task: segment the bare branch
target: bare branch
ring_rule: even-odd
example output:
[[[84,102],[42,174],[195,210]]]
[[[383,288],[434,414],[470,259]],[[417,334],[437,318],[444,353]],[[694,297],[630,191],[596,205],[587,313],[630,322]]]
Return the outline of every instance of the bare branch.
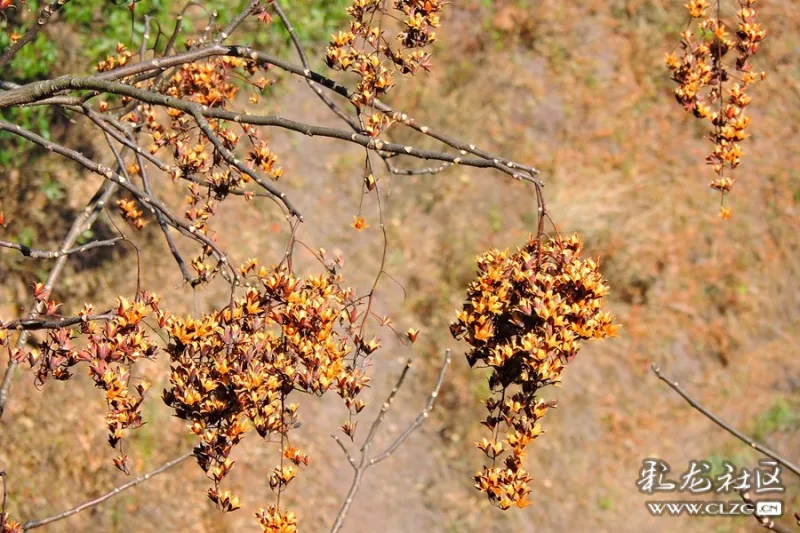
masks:
[[[65,511],[49,517],[37,520],[28,521],[23,524],[23,532],[44,526],[54,522],[62,520],[74,515],[84,510],[100,504],[127,490],[147,481],[156,476],[183,462],[193,456],[193,452],[188,452],[164,464],[158,468],[117,487],[106,493],[92,500],[83,503],[77,506]]]
[[[247,58],[275,66],[290,73],[314,82],[349,99],[353,96],[352,92],[334,81],[306,68],[302,68],[265,53],[241,46],[224,46],[215,44],[167,57],[132,64],[93,76],[83,78],[64,76],[50,80],[34,82],[0,94],[0,108],[27,104],[65,90],[90,89],[124,95],[150,104],[171,107],[191,113],[190,108],[196,104],[134,88],[124,84],[102,83],[155,70],[159,70],[213,56],[227,56]],[[494,168],[521,180],[532,182],[541,187],[543,182],[533,177],[540,172],[535,168],[500,157],[479,149],[475,145],[458,141],[420,124],[412,118],[376,100],[375,108],[408,126],[422,133],[459,150],[459,155],[417,149],[413,147],[390,143],[363,135],[346,131],[308,125],[277,117],[255,117],[217,109],[201,109],[202,116],[256,125],[276,126],[306,134],[335,138],[359,144],[370,149],[411,156],[421,159],[428,159],[481,168]],[[463,157],[469,153],[476,155],[481,159]]]
[[[71,255],[81,253],[93,249],[101,247],[112,246],[122,239],[121,237],[116,237],[111,239],[94,241],[83,245],[65,250],[48,251],[31,249],[27,246],[21,244],[5,241],[0,241],[0,247],[7,248],[19,251],[25,257],[36,259],[56,259],[63,255]]]
[[[331,533],[336,533],[342,528],[355,496],[359,489],[365,472],[370,467],[388,457],[418,428],[425,422],[434,406],[437,399],[447,371],[451,361],[451,351],[447,350],[438,375],[437,381],[425,407],[412,424],[392,443],[387,450],[375,457],[370,457],[370,450],[375,436],[398,391],[402,385],[411,366],[410,359],[406,364],[397,382],[373,423],[371,429],[360,450],[361,454],[358,462],[350,455],[346,448],[337,437],[333,437],[341,447],[354,470],[354,474],[351,484],[331,529]]]
[[[522,165],[498,158],[490,159],[472,158],[431,150],[425,150],[406,145],[388,142],[365,135],[338,129],[302,123],[278,116],[267,116],[249,115],[203,106],[187,101],[132,87],[126,84],[110,81],[100,80],[99,77],[73,78],[66,80],[60,85],[61,89],[91,89],[130,97],[141,102],[180,110],[193,115],[261,126],[274,126],[311,136],[327,137],[353,143],[372,150],[411,156],[420,159],[444,161],[453,164],[481,168],[493,168],[511,176],[515,179],[532,182],[538,186],[544,185],[526,171]],[[275,196],[294,214],[300,215],[287,199],[286,195],[262,180],[258,183]],[[16,126],[6,124],[6,128],[13,133]]]
[[[71,317],[54,320],[38,319],[31,318],[12,321],[5,323],[0,323],[0,327],[9,330],[27,330],[58,329],[72,326],[87,322],[113,319],[115,314],[110,310],[103,313],[84,317]]]
[[[776,452],[769,448],[756,442],[721,419],[689,395],[677,382],[670,379],[663,374],[657,365],[654,362],[651,366],[653,371],[658,378],[669,386],[696,410],[701,413],[723,429],[757,451],[771,458],[795,474],[800,476],[800,468],[790,460],[783,457]]]
[[[450,163],[444,163],[441,165],[434,167],[429,167],[418,169],[402,169],[392,165],[388,158],[383,158],[390,172],[395,175],[413,176],[422,175],[434,175],[443,172],[453,165]]]

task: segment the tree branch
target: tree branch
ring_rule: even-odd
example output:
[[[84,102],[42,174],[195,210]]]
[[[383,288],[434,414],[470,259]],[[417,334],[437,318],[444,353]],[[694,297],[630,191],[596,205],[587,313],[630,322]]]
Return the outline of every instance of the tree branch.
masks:
[[[62,8],[66,4],[71,0],[58,0],[43,8],[36,22],[18,41],[7,48],[0,58],[0,68],[10,61],[22,48],[34,40],[43,27],[47,24],[52,15]]]
[[[26,521],[23,525],[23,532],[44,526],[54,522],[62,520],[74,515],[84,510],[102,503],[129,489],[139,485],[181,463],[193,456],[193,452],[188,452],[166,463],[160,467],[154,470],[117,487],[110,491],[92,500],[83,503],[70,509],[49,517],[37,520]]]
[[[790,460],[783,457],[773,450],[756,442],[751,438],[740,432],[711,412],[686,392],[683,389],[677,382],[670,379],[663,374],[657,365],[654,362],[651,366],[652,370],[659,379],[665,383],[677,393],[696,410],[708,418],[720,427],[757,451],[771,458],[792,472],[796,475],[800,476],[800,468]]]
[[[214,56],[226,56],[246,58],[275,66],[285,71],[314,82],[348,99],[354,95],[350,90],[334,81],[306,68],[302,68],[265,53],[243,46],[227,46],[213,44],[204,47],[167,57],[132,64],[90,77],[63,76],[55,79],[31,83],[0,94],[0,109],[14,105],[24,105],[68,89],[89,89],[120,94],[155,105],[170,107],[190,112],[189,107],[196,104],[139,89],[123,84],[102,84],[130,76],[167,68]],[[540,187],[544,184],[533,176],[540,172],[535,168],[500,157],[479,149],[473,144],[461,142],[422,125],[404,113],[400,112],[376,100],[374,107],[415,130],[459,150],[458,155],[429,151],[387,142],[356,133],[330,128],[312,126],[276,117],[255,117],[217,109],[201,108],[203,116],[256,125],[276,126],[306,134],[335,138],[356,143],[370,149],[481,168],[494,168],[521,180],[530,181]],[[464,158],[469,153],[476,155],[481,159]]]
[[[348,492],[331,529],[331,533],[337,533],[342,528],[355,496],[359,489],[365,472],[370,467],[388,457],[427,419],[434,406],[437,399],[447,371],[451,361],[451,351],[447,350],[442,364],[440,368],[436,383],[425,407],[415,420],[383,453],[374,457],[370,457],[370,450],[378,429],[382,423],[398,391],[402,385],[411,366],[410,359],[406,364],[397,382],[373,423],[371,429],[360,450],[361,454],[358,462],[350,455],[346,448],[335,435],[334,438],[342,449],[354,470],[354,475]]]
[[[25,257],[36,259],[56,259],[64,255],[71,255],[81,253],[96,248],[101,247],[112,246],[122,239],[121,237],[116,237],[111,239],[94,241],[83,245],[65,250],[48,251],[32,249],[24,245],[6,241],[0,241],[0,247],[7,248],[19,251]]]
[[[11,330],[23,330],[27,331],[31,330],[54,329],[65,328],[87,322],[113,319],[116,315],[110,310],[103,313],[84,317],[71,317],[54,320],[38,319],[31,318],[11,321],[7,323],[0,323],[0,328]]]

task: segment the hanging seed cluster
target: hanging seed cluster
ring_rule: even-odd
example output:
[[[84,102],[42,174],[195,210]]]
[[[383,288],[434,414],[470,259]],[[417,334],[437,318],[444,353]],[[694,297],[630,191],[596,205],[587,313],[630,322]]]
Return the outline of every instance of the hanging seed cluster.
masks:
[[[66,327],[49,330],[45,339],[37,343],[37,347],[29,351],[19,348],[12,350],[12,358],[19,363],[27,362],[35,371],[35,384],[42,387],[49,377],[64,382],[73,376],[72,367],[80,363],[87,363],[90,376],[97,387],[105,392],[107,408],[106,419],[109,445],[121,453],[112,460],[116,467],[127,474],[129,457],[122,452],[122,440],[131,430],[142,426],[141,405],[151,384],[144,380],[137,380],[136,386],[131,386],[131,368],[138,360],[154,358],[158,348],[156,342],[148,337],[144,321],[145,317],[152,313],[160,320],[164,320],[165,314],[158,308],[159,298],[144,291],[133,301],[120,297],[110,319],[103,324],[89,318],[94,310],[87,304],[77,315],[82,319],[79,330]],[[34,289],[37,300],[46,304],[44,316],[55,315],[59,305],[47,300],[49,293],[40,283]],[[86,343],[83,348],[76,347],[73,341],[76,337],[81,337]],[[0,332],[0,345],[7,343],[8,337],[5,330]]]
[[[746,132],[752,118],[745,114],[745,108],[753,101],[748,91],[753,82],[765,79],[765,73],[755,73],[750,60],[757,53],[766,33],[756,21],[755,0],[739,0],[735,35],[731,35],[728,30],[731,26],[720,18],[720,7],[712,8],[706,0],[689,0],[686,7],[694,24],[682,33],[679,52],[667,54],[666,63],[677,86],[674,91],[678,103],[697,118],[711,123],[712,131],[709,138],[715,147],[705,160],[712,168],[716,176],[709,185],[720,192],[723,200],[734,184],[734,170],[739,166],[743,152],[740,143],[749,136]],[[721,216],[728,219],[732,212],[722,204]]]
[[[483,423],[493,435],[476,444],[490,462],[475,476],[476,488],[485,493],[491,502],[504,510],[512,506],[525,507],[532,477],[522,467],[525,448],[542,433],[540,420],[554,404],[537,397],[543,387],[560,382],[564,367],[578,354],[581,340],[613,337],[618,329],[612,315],[602,310],[603,299],[609,292],[595,260],[582,258],[582,241],[575,235],[567,239],[556,238],[543,242],[533,237],[515,254],[494,250],[477,257],[478,277],[469,285],[466,300],[450,330],[454,337],[465,340],[471,347],[466,356],[470,366],[490,369],[489,386],[494,395],[484,402],[489,413]]]
[[[356,425],[351,419],[366,406],[357,396],[369,382],[362,370],[362,359],[379,348],[376,341],[363,342],[354,332],[355,308],[352,291],[339,286],[339,280],[331,275],[311,276],[300,280],[284,269],[273,270],[262,267],[255,274],[254,286],[227,308],[197,319],[170,317],[165,326],[170,338],[167,350],[171,359],[170,387],[164,391],[164,400],[179,418],[186,420],[199,441],[194,453],[200,466],[215,485],[207,493],[221,511],[233,511],[239,507],[238,497],[218,487],[234,465],[229,455],[245,434],[253,430],[264,439],[281,444],[284,459],[266,479],[272,490],[279,495],[309,462],[309,457],[290,444],[289,432],[297,423],[297,404],[288,402],[295,391],[320,396],[333,389],[344,401],[352,417],[342,430],[352,438]],[[267,531],[283,531],[294,522],[294,516],[274,506],[259,513],[258,518]],[[255,260],[240,268],[244,278],[256,272]]]
[[[440,25],[440,14],[445,3],[439,0],[395,0],[391,10],[386,0],[354,0],[347,10],[351,18],[349,31],[334,34],[326,51],[326,63],[331,68],[355,73],[361,78],[351,100],[359,108],[372,105],[375,99],[384,95],[392,87],[395,73],[413,75],[421,69],[430,70],[430,53],[423,50],[436,40],[435,31]],[[379,112],[368,118],[365,129],[371,136],[376,136],[393,122],[390,118]],[[393,19],[399,20],[402,26],[393,39],[387,36],[387,30]]]

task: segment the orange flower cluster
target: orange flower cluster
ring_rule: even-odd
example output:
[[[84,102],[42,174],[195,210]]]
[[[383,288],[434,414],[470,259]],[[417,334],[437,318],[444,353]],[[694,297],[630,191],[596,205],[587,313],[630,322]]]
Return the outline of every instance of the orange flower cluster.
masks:
[[[105,60],[99,62],[95,69],[99,72],[105,72],[126,65],[132,56],[132,52],[122,43],[118,43],[116,49],[116,55],[108,55]]]
[[[576,234],[569,239],[555,238],[543,243],[533,237],[515,254],[493,250],[477,258],[479,277],[468,286],[466,301],[450,329],[454,337],[463,338],[472,346],[466,357],[471,367],[479,363],[492,371],[489,380],[490,389],[500,396],[484,401],[489,414],[483,422],[494,435],[491,439],[484,439],[476,445],[492,462],[474,477],[477,489],[486,493],[491,502],[503,509],[526,506],[531,477],[522,467],[525,448],[542,433],[539,421],[553,405],[536,397],[542,387],[560,382],[565,365],[578,354],[581,339],[599,339],[614,336],[619,328],[611,314],[602,311],[603,297],[609,293],[595,260],[581,258],[582,243]],[[507,450],[511,450],[499,467],[497,461]],[[505,440],[499,436],[503,424],[506,428]]]
[[[139,208],[138,210],[136,201],[132,199],[123,199],[116,202],[119,212],[123,219],[136,229],[141,230],[146,225],[146,221],[142,217],[142,212]]]
[[[261,509],[256,515],[264,533],[296,533],[297,529],[297,520],[293,512],[282,512],[275,506],[270,506],[266,509]]]
[[[382,22],[387,11],[384,0],[355,0],[347,10],[352,19],[349,31],[333,35],[326,54],[326,61],[330,68],[357,73],[361,78],[352,101],[357,106],[369,106],[377,98],[386,93],[393,83],[393,76],[384,59],[389,61],[396,72],[414,75],[420,68],[430,70],[430,55],[421,49],[436,41],[434,29],[440,26],[439,14],[445,4],[439,0],[396,0],[393,8],[402,15],[404,29],[395,36],[402,46],[395,50],[384,34]]]
[[[157,349],[156,343],[147,337],[143,320],[152,310],[162,323],[165,315],[158,307],[158,297],[144,292],[133,303],[120,296],[112,318],[102,326],[89,318],[93,310],[90,305],[86,305],[78,315],[82,320],[79,331],[68,328],[59,328],[48,331],[46,339],[37,344],[37,348],[28,354],[21,350],[14,353],[15,359],[20,362],[27,360],[36,370],[36,384],[42,386],[49,376],[59,380],[68,380],[72,375],[70,368],[81,362],[88,363],[90,377],[94,380],[96,386],[105,392],[107,406],[106,423],[109,433],[109,445],[116,449],[129,430],[142,426],[140,407],[150,384],[142,380],[134,387],[135,395],[130,389],[131,367],[142,358],[154,359]],[[127,456],[122,455],[113,461],[119,469],[127,474]],[[71,341],[80,334],[88,342],[85,348],[78,350]]]
[[[230,81],[230,71],[237,68],[243,68],[251,76],[256,73],[257,65],[255,61],[229,57],[214,58],[206,62],[198,62],[183,64],[171,77],[163,93],[176,98],[182,98],[211,107],[223,107],[227,103],[232,101],[238,92],[238,87]]]
[[[249,153],[248,161],[258,167],[276,181],[283,175],[283,168],[276,166],[277,161],[277,157],[268,146],[266,142],[262,140],[257,142],[253,148]]]
[[[290,445],[288,433],[297,423],[297,404],[287,402],[293,390],[321,396],[332,388],[344,399],[352,417],[365,406],[357,397],[369,381],[357,364],[359,356],[369,355],[378,346],[374,342],[366,343],[353,333],[356,314],[352,290],[340,288],[338,277],[322,275],[299,279],[284,269],[259,268],[253,259],[240,269],[242,277],[256,278],[244,295],[227,308],[196,319],[172,317],[165,322],[170,340],[167,350],[171,358],[170,388],[164,391],[164,400],[180,418],[190,422],[190,429],[201,441],[194,451],[198,463],[215,485],[208,494],[222,512],[238,509],[238,500],[228,492],[220,493],[219,484],[233,466],[230,454],[246,433],[254,429],[262,438],[280,441],[288,463],[276,468],[269,477],[269,486],[279,495],[309,461],[309,457]],[[272,508],[258,517],[266,531],[287,531],[287,524],[294,524],[293,515]],[[353,357],[346,357],[352,352],[349,335],[357,346]]]
[[[707,164],[711,165],[717,177],[709,184],[712,188],[721,192],[723,199],[734,185],[733,170],[739,166],[742,153],[740,142],[748,137],[745,131],[752,118],[744,114],[745,107],[752,101],[746,91],[752,83],[765,77],[765,73],[754,74],[750,60],[767,34],[756,22],[755,0],[739,0],[738,21],[736,34],[731,39],[724,21],[708,15],[709,3],[705,0],[691,0],[686,5],[692,19],[698,19],[697,30],[699,37],[695,36],[691,28],[682,33],[680,54],[667,54],[666,63],[677,85],[674,92],[677,100],[685,109],[699,119],[708,120],[714,129],[709,137],[714,145],[713,151],[706,159]],[[736,53],[734,65],[726,65],[726,57],[734,49]],[[724,219],[730,216],[730,210],[723,206],[720,211]],[[740,73],[734,76],[732,69]]]
[[[0,533],[23,533],[23,526],[19,523],[9,519],[9,513],[3,512],[0,515]]]

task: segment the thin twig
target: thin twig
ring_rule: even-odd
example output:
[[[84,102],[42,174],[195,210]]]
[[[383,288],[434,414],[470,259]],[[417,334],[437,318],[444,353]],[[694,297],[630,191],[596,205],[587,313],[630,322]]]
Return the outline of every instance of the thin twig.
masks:
[[[308,59],[301,42],[293,26],[277,0],[273,0],[272,6],[281,21],[288,32],[302,64],[305,69],[310,69]],[[320,87],[310,80],[306,79],[307,84],[313,90],[320,100],[328,106],[331,111],[332,111],[349,125],[355,131],[362,132],[359,122],[353,117],[349,115],[324,93]]]
[[[251,0],[248,6],[233,18],[227,26],[222,29],[214,40],[216,43],[220,43],[227,39],[246,18],[251,15],[260,4],[260,0]]]
[[[162,202],[148,195],[118,173],[113,170],[86,157],[80,153],[48,140],[19,126],[0,120],[0,130],[6,131],[22,137],[51,151],[72,160],[95,173],[120,186],[130,193],[145,206],[150,209],[161,212],[168,220],[170,224],[185,235],[210,248],[215,258],[230,270],[234,283],[239,282],[239,275],[236,269],[229,262],[226,254],[214,241],[197,231],[195,227],[185,222],[182,218],[175,214]]]
[[[22,244],[5,241],[0,241],[0,247],[7,248],[19,251],[25,257],[36,259],[56,259],[64,255],[71,255],[81,253],[92,249],[101,247],[112,246],[122,239],[121,237],[116,237],[111,239],[94,241],[83,245],[64,250],[49,251],[32,249]]]
[[[800,468],[790,460],[783,457],[773,450],[756,442],[721,419],[689,395],[677,382],[670,379],[663,374],[657,365],[654,362],[651,366],[653,371],[658,378],[669,386],[694,408],[719,426],[755,450],[771,458],[795,474],[800,476]]]
[[[389,457],[416,429],[420,427],[429,416],[434,406],[445,378],[446,373],[451,361],[451,355],[450,350],[447,350],[443,364],[440,369],[436,384],[429,398],[426,406],[413,422],[385,451],[371,459],[371,464],[375,464]]]
[[[383,404],[378,415],[375,419],[373,423],[362,447],[362,451],[371,444],[377,432],[392,404],[397,393],[401,388],[412,365],[412,361],[409,357],[404,367],[397,382],[387,399]]]
[[[92,500],[83,503],[70,509],[49,517],[37,520],[28,521],[23,524],[23,532],[44,526],[51,523],[65,519],[86,509],[97,505],[110,499],[124,491],[143,483],[179,464],[193,456],[193,452],[188,452],[164,464],[158,468],[117,487],[106,493]]]
[[[12,330],[26,331],[48,329],[58,329],[72,326],[87,322],[106,320],[111,320],[116,316],[111,310],[104,313],[82,317],[72,317],[55,320],[35,319],[22,319],[0,324],[3,329]]]
[[[370,450],[377,432],[399,389],[402,385],[411,366],[410,361],[406,364],[397,382],[373,423],[372,427],[360,451],[360,457],[358,462],[350,455],[346,448],[335,435],[334,438],[342,449],[354,470],[353,479],[344,500],[331,529],[331,533],[337,533],[343,526],[346,517],[362,482],[364,474],[368,468],[388,457],[427,419],[436,402],[448,368],[451,361],[451,351],[447,350],[434,388],[424,409],[406,430],[382,453],[374,457],[370,457]]]

